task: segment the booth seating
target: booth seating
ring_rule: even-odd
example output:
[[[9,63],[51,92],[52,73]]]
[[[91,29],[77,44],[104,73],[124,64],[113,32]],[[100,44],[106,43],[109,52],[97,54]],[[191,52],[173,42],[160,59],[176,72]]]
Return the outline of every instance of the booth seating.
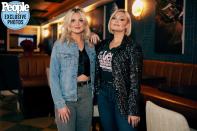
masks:
[[[49,56],[46,54],[37,54],[30,56],[20,56],[19,60],[20,74],[22,83],[22,87],[24,88],[29,87],[33,87],[48,86],[46,72],[46,68],[49,67],[50,60],[50,56]]]
[[[143,75],[153,76],[160,77],[165,77],[166,79],[166,86],[170,87],[174,87],[191,86],[197,86],[197,66],[196,64],[192,64],[178,63],[168,62],[153,60],[144,60]]]
[[[23,92],[22,95],[23,114],[25,118],[30,118],[34,117],[47,116],[53,114],[53,104],[49,86],[48,85],[47,77],[46,72],[46,68],[49,67],[50,60],[50,56],[46,54],[34,54],[31,56],[20,56],[19,59],[19,69]]]
[[[152,83],[143,84],[143,82],[142,81],[141,92],[144,103],[148,100],[150,100],[161,106],[175,111],[180,113],[184,115],[188,121],[189,125],[194,128],[197,129],[197,127],[195,123],[196,120],[197,122],[197,94],[196,96],[197,90],[197,66],[196,64],[176,63],[170,62],[166,62],[154,60],[144,60],[143,75],[148,76],[152,76],[156,78],[161,78],[161,77],[165,78],[165,83],[162,82],[161,84],[157,83],[157,85],[152,86]],[[157,81],[157,79],[154,80]]]

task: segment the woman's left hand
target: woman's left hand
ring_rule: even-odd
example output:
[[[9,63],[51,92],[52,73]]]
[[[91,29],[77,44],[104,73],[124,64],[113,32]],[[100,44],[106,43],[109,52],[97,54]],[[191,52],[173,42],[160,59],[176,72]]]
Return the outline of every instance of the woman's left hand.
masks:
[[[96,33],[91,32],[90,37],[90,39],[89,39],[91,43],[96,44],[101,41],[99,37]]]
[[[140,117],[139,116],[135,116],[129,115],[128,118],[128,123],[133,125],[132,126],[132,127],[136,127],[140,121]]]

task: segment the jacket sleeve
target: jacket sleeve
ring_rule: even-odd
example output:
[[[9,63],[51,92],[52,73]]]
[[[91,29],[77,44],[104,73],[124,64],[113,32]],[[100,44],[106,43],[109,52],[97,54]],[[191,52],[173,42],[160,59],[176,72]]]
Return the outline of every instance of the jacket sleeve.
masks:
[[[100,74],[99,63],[97,55],[96,56],[96,60],[95,71],[95,75],[94,88],[94,93],[97,94],[98,94],[98,92],[100,85]]]
[[[137,115],[138,117],[139,113],[139,108],[140,86],[142,74],[142,66],[143,62],[142,57],[142,50],[140,46],[138,45],[134,45],[134,47],[131,51],[130,54],[131,52],[130,69],[130,85],[128,97],[128,104],[129,108],[128,111],[129,115]]]
[[[98,94],[98,92],[100,84],[100,71],[99,66],[98,53],[98,49],[96,52],[96,57],[95,70],[95,74],[94,87],[94,93],[97,94]]]
[[[55,43],[52,51],[50,63],[50,87],[52,96],[54,103],[56,109],[63,108],[65,106],[65,102],[62,96],[61,88],[60,83],[60,62],[57,56],[57,44],[59,43]]]
[[[101,42],[97,44],[96,49],[96,59],[95,70],[95,74],[94,89],[94,93],[97,94],[98,94],[98,91],[100,87],[100,71],[99,62],[98,55],[100,51],[103,47],[103,45],[108,41],[106,40],[102,40]]]

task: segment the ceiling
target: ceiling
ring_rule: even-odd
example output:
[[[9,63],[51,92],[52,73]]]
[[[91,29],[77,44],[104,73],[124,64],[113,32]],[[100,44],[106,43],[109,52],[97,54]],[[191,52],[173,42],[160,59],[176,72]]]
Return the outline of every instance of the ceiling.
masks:
[[[90,5],[88,4],[100,3],[96,6],[107,3],[108,2],[113,0],[29,0],[26,2],[25,3],[29,4],[30,8],[30,16],[31,14],[30,25],[31,23],[36,24],[40,24],[57,16],[71,8],[78,5],[83,5],[83,7]],[[85,4],[87,5],[84,5]]]
[[[31,16],[32,17],[40,19],[39,18],[46,20],[48,20],[73,7],[77,5],[79,5],[86,1],[87,0],[30,0],[27,2],[30,6],[30,10]]]

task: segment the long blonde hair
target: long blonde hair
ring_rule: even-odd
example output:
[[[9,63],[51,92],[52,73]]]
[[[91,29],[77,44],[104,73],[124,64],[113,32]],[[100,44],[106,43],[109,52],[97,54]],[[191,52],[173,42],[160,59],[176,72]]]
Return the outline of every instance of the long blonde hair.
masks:
[[[125,35],[129,36],[131,33],[132,26],[130,14],[126,11],[123,9],[119,9],[115,11],[111,16],[108,24],[108,28],[109,32],[113,34],[113,31],[111,29],[111,21],[114,16],[119,12],[123,12],[126,16],[128,21],[128,25],[129,23],[128,27],[125,32]]]
[[[68,10],[64,18],[63,28],[62,33],[60,39],[61,42],[64,43],[62,42],[69,41],[66,43],[70,43],[72,40],[71,35],[71,31],[70,27],[69,27],[71,23],[71,19],[74,13],[79,13],[84,21],[84,25],[85,27],[83,32],[82,33],[83,40],[88,41],[88,40],[90,36],[90,30],[87,19],[85,13],[81,8],[77,7],[74,8],[69,10]]]

